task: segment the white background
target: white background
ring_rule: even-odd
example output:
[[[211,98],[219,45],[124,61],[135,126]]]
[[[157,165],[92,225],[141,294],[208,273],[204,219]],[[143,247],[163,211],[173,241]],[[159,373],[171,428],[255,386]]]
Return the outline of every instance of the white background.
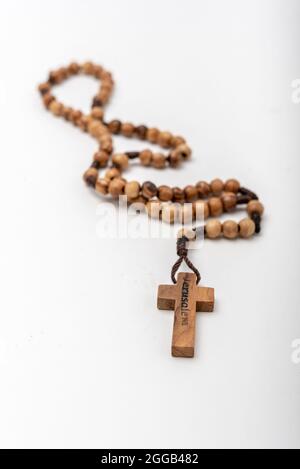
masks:
[[[0,447],[195,448],[300,447],[300,366],[291,361],[292,341],[300,337],[299,302],[299,148],[300,104],[292,103],[292,81],[300,77],[299,2],[295,0],[216,1],[54,0],[50,1],[2,1],[0,19],[1,220],[0,375]],[[190,360],[170,358],[170,348],[173,314],[155,309],[158,283],[169,283],[170,268],[175,259],[175,242],[163,240],[107,240],[104,245],[96,234],[97,219],[96,210],[100,200],[83,185],[81,175],[90,163],[96,144],[91,138],[45,112],[35,88],[46,78],[49,70],[73,61],[92,60],[112,71],[117,84],[113,98],[107,109],[106,119],[115,117],[164,129],[184,135],[194,150],[192,161],[178,171],[131,170],[130,178],[182,186],[203,179],[235,177],[259,194],[266,208],[261,235],[250,241],[205,242],[205,248],[192,254],[201,271],[204,285],[216,288],[217,302],[215,314],[197,316],[196,359]],[[87,111],[98,84],[86,78],[71,81],[54,91],[62,100]],[[136,142],[117,140],[115,148],[132,150],[140,148]]]

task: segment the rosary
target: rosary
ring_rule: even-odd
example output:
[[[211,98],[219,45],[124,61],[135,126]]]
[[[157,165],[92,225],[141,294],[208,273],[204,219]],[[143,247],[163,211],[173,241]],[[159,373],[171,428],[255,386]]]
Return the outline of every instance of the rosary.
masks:
[[[136,181],[127,181],[121,174],[128,168],[130,160],[138,159],[141,165],[162,169],[168,166],[177,167],[191,156],[191,150],[183,137],[173,135],[169,132],[117,120],[106,122],[104,118],[104,108],[112,92],[114,83],[111,74],[102,67],[89,62],[80,65],[75,62],[66,67],[62,67],[50,73],[47,81],[38,86],[45,107],[56,116],[61,117],[88,133],[99,142],[99,150],[94,154],[92,163],[83,176],[85,183],[102,196],[117,198],[125,194],[129,203],[143,203],[149,216],[171,224],[178,220],[180,209],[186,205],[192,206],[192,219],[197,221],[199,212],[204,219],[211,217],[202,228],[205,238],[216,239],[222,236],[227,239],[248,238],[260,232],[261,219],[264,209],[255,193],[241,186],[237,179],[229,179],[225,183],[219,179],[215,179],[209,183],[202,181],[182,188],[163,185],[157,187],[153,182],[147,181],[141,184]],[[178,259],[171,270],[172,285],[159,285],[157,307],[164,310],[174,310],[174,319],[172,343],[172,355],[176,357],[194,357],[194,351],[196,312],[212,312],[214,305],[214,288],[198,287],[201,278],[199,272],[188,257],[188,243],[196,239],[199,228],[181,228],[177,238],[177,249]],[[66,106],[57,100],[51,93],[52,86],[59,84],[68,78],[80,74],[89,75],[101,81],[99,93],[93,99],[90,114],[85,115],[80,111]],[[157,145],[168,150],[168,154],[155,153],[148,149],[138,152],[113,153],[113,136],[118,134],[130,138],[134,137]],[[245,205],[248,216],[240,221],[228,220],[222,223],[218,219],[222,213],[232,211],[239,205]],[[176,276],[183,260],[192,272],[181,272]],[[107,168],[103,176],[99,177],[100,170]]]

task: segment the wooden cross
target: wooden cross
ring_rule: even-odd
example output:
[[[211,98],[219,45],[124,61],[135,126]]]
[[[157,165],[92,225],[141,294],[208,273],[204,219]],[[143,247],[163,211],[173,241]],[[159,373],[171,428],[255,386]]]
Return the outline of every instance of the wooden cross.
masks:
[[[196,275],[193,273],[178,273],[177,285],[160,285],[158,291],[158,298],[157,305],[160,310],[174,310],[174,321],[172,343],[172,356],[177,357],[188,357],[190,358],[194,356],[195,328],[196,312],[212,312],[214,307],[214,288],[198,287],[196,283]]]

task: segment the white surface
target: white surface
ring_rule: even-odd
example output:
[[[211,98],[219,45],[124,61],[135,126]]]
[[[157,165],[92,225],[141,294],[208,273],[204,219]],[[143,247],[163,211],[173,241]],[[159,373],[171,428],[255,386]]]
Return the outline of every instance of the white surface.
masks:
[[[1,232],[0,367],[0,447],[169,447],[173,448],[256,447],[300,447],[300,364],[291,363],[292,341],[300,337],[299,302],[299,128],[300,104],[292,103],[291,81],[300,77],[299,2],[295,1],[112,1],[7,1],[2,1],[0,21],[1,61],[0,89],[1,123]],[[172,359],[169,354],[173,314],[156,310],[156,285],[168,282],[170,267],[175,258],[174,242],[109,240],[105,249],[96,234],[98,199],[84,186],[81,177],[96,146],[94,141],[43,110],[35,85],[45,79],[49,70],[68,63],[73,59],[97,61],[113,72],[117,88],[106,115],[155,126],[185,135],[194,150],[193,161],[177,171],[131,171],[132,176],[181,186],[202,179],[236,177],[259,194],[267,209],[261,235],[250,242],[208,242],[193,258],[202,271],[203,284],[216,288],[217,306],[215,314],[198,316],[197,356],[194,360]],[[62,99],[87,110],[97,85],[85,78],[56,89]],[[135,149],[135,142],[120,142],[125,148]]]

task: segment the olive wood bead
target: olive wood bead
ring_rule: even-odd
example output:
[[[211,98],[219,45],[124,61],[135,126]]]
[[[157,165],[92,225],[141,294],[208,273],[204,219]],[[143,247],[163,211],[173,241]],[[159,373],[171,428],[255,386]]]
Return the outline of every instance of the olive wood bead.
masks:
[[[107,152],[103,151],[99,151],[95,153],[93,159],[95,161],[99,164],[99,167],[104,167],[107,165],[109,158],[109,156]]]
[[[165,222],[171,224],[172,224],[179,219],[179,212],[177,204],[169,203],[171,204],[165,204],[162,206],[161,219]]]
[[[95,168],[90,168],[86,171],[85,172],[83,177],[86,183],[91,186],[95,186],[96,182],[98,178],[98,170]]]
[[[118,153],[113,155],[112,160],[113,164],[115,164],[117,168],[123,170],[127,169],[129,164],[129,160],[128,156],[124,153]]]
[[[196,185],[198,192],[199,197],[204,198],[208,197],[210,194],[210,188],[209,184],[204,181],[199,181]]]
[[[222,180],[217,178],[212,181],[211,181],[210,185],[211,191],[213,195],[219,195],[222,193],[224,186],[224,184]]]
[[[158,200],[149,200],[146,204],[146,210],[149,217],[154,219],[158,219],[160,218],[162,205]]]
[[[223,233],[224,237],[229,239],[233,239],[237,238],[239,231],[239,226],[236,221],[230,220],[228,220],[223,223]]]
[[[220,216],[223,212],[223,207],[221,199],[218,197],[211,197],[208,202],[210,210],[210,214],[213,218],[214,217]]]
[[[185,196],[184,192],[181,188],[177,187],[174,187],[173,190],[173,201],[176,202],[184,202],[185,198]]]
[[[111,168],[107,170],[104,176],[106,180],[111,180],[115,178],[120,177],[121,175],[120,171],[116,168]]]
[[[236,207],[237,201],[237,197],[235,193],[226,192],[225,194],[224,192],[221,198],[223,205],[224,210],[227,212],[231,211],[232,210]]]
[[[142,195],[147,199],[151,199],[151,198],[156,196],[157,192],[157,188],[155,184],[149,181],[147,181],[143,183],[142,188]]]
[[[109,181],[103,178],[101,178],[97,180],[95,188],[97,192],[103,195],[106,195],[108,192]]]
[[[239,233],[242,238],[248,238],[252,236],[255,232],[255,225],[254,221],[249,218],[243,218],[239,223]]]
[[[198,191],[196,187],[191,185],[189,185],[185,187],[184,190],[186,200],[189,202],[195,201],[198,197]]]
[[[264,208],[262,204],[257,200],[252,200],[248,203],[247,207],[247,211],[250,216],[254,213],[259,213],[257,214],[262,215],[264,211]]]
[[[126,183],[124,192],[130,200],[134,199],[138,197],[140,192],[140,186],[139,182],[135,181],[131,181]]]
[[[164,131],[159,133],[157,141],[158,145],[162,146],[163,148],[167,148],[170,146],[171,146],[172,135],[170,132]]]
[[[225,182],[224,189],[225,191],[230,192],[236,193],[239,191],[240,185],[239,181],[238,181],[235,179],[230,179]]]
[[[222,225],[220,221],[218,220],[210,220],[206,223],[205,228],[205,232],[207,237],[211,239],[213,239],[217,238],[221,235],[222,229]]]
[[[133,124],[129,123],[122,123],[121,128],[121,133],[126,137],[132,137],[135,129]]]
[[[158,138],[159,134],[159,130],[156,128],[149,128],[147,131],[146,136],[147,140],[152,143],[157,143]]]
[[[166,164],[166,160],[165,156],[161,153],[155,153],[152,155],[152,159],[151,163],[154,168],[158,169],[162,169],[164,168]]]
[[[158,198],[162,201],[171,201],[173,197],[173,191],[171,187],[164,185],[162,185],[158,187]]]
[[[113,197],[117,197],[122,194],[125,186],[125,182],[123,179],[119,178],[113,178],[109,183],[108,191]]]
[[[192,229],[188,228],[182,228],[178,231],[177,236],[178,240],[179,239],[183,237],[185,237],[189,240],[191,241],[196,239],[196,231]]]
[[[148,149],[144,150],[139,153],[139,157],[140,161],[143,166],[150,166],[151,164],[153,154],[151,150],[146,150]]]

